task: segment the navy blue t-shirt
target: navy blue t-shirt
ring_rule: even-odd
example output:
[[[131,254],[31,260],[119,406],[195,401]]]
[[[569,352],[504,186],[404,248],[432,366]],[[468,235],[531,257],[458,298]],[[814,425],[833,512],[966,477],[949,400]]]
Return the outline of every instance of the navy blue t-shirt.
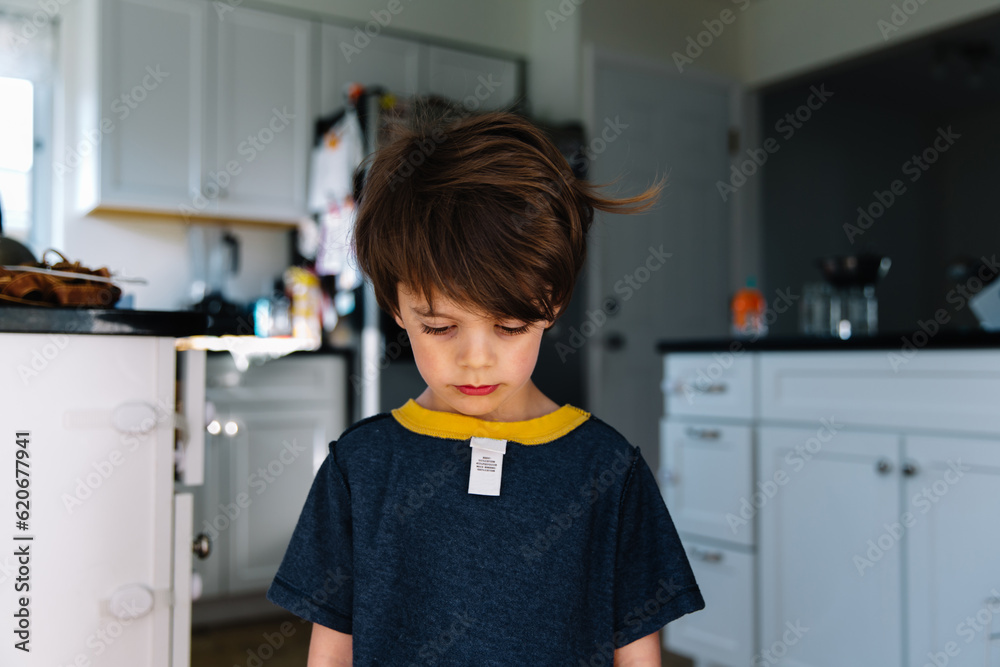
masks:
[[[330,445],[328,455],[317,474],[267,598],[304,619],[352,635],[355,666],[430,665],[612,665],[613,650],[654,632],[674,619],[704,607],[704,601],[652,473],[640,452],[608,424],[568,404],[548,416],[521,422],[489,422],[466,416],[427,410],[411,400],[401,408],[358,421]],[[471,435],[507,440],[499,496],[469,494]]]

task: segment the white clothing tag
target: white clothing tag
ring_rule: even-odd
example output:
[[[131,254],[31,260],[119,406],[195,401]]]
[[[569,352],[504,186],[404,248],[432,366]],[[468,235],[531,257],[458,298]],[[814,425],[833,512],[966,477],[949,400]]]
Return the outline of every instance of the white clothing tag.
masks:
[[[506,447],[506,440],[476,437],[472,437],[470,441],[472,453],[468,494],[499,496],[502,472],[502,462]]]

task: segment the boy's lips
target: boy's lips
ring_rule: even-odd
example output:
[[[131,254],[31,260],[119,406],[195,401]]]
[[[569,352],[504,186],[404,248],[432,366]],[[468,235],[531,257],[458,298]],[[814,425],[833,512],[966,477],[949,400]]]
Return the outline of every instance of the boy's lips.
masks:
[[[474,396],[486,395],[493,392],[499,385],[482,385],[478,386],[470,385],[456,385],[456,388],[463,393],[467,395],[476,395]]]

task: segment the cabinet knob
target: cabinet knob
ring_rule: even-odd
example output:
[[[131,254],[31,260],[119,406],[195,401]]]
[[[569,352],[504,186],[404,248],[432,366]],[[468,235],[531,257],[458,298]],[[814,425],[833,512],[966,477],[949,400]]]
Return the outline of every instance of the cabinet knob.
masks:
[[[892,469],[892,464],[888,459],[882,458],[876,464],[876,469],[879,474],[885,475],[890,473]]]
[[[211,546],[212,546],[210,538],[205,533],[200,533],[195,539],[193,543],[193,553],[200,559],[206,559],[211,553]]]
[[[904,476],[911,477],[915,476],[917,474],[918,470],[917,466],[911,462],[906,462],[901,466],[901,471]]]

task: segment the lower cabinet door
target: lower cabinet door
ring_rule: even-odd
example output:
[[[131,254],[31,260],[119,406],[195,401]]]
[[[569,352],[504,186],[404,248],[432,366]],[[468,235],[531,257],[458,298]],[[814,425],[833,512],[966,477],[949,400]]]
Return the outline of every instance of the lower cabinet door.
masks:
[[[997,526],[1000,513],[1000,440],[952,437],[908,436],[905,443],[904,494],[905,510],[910,513],[905,540],[909,564],[907,582],[908,608],[909,664],[957,667],[1000,667],[1000,531]]]
[[[849,431],[832,418],[811,428],[759,427],[758,481],[771,481],[771,493],[760,501],[758,539],[760,614],[757,663],[785,667],[828,667],[838,665],[902,667],[902,565],[905,548],[900,503],[901,477],[899,435]]]
[[[753,576],[754,566],[754,554],[748,552],[701,543],[694,538],[682,538],[696,579],[706,603],[705,609],[682,617],[667,625],[665,632],[665,645],[670,651],[696,659],[699,664],[705,663],[729,667],[750,665],[754,650]]]
[[[325,453],[334,428],[332,411],[287,411],[276,413],[248,413],[231,415],[239,425],[240,432],[229,443],[231,510],[239,515],[232,522],[230,529],[228,569],[228,592],[232,594],[267,589],[284,554],[315,475],[314,454],[320,451]]]

